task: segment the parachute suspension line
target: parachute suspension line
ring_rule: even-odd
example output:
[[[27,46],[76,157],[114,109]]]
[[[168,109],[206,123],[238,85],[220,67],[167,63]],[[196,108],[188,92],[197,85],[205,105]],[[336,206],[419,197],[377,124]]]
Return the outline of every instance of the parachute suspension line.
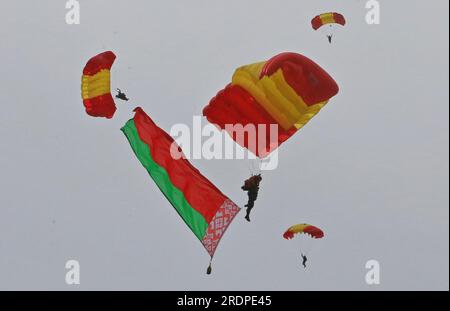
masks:
[[[305,236],[301,237],[300,237],[299,241],[300,247],[302,254],[308,257],[311,255],[317,246],[319,240]]]
[[[335,29],[333,24],[329,24],[328,27],[323,27],[323,29],[322,34],[323,32],[330,43],[331,43],[334,36]]]
[[[249,172],[250,175],[253,176],[253,168],[251,164],[252,164],[252,162],[248,163],[250,162],[247,162],[247,168]]]
[[[308,256],[308,253],[305,248],[305,245],[302,244],[304,244],[301,237],[300,239],[299,237],[299,245],[300,253],[303,255]]]
[[[258,175],[258,170],[260,170],[256,168],[255,164],[255,160],[253,159],[247,159],[248,163],[247,161],[247,167],[251,177],[252,176]]]
[[[253,176],[260,175],[261,174],[262,160],[263,159],[258,158],[256,159],[252,159],[248,160],[252,162],[250,162],[251,167],[250,172],[252,177]]]
[[[252,160],[252,168],[253,174],[251,175],[257,175],[258,173],[258,168],[256,166],[258,165],[256,165],[254,160]]]
[[[260,175],[261,175],[262,172],[261,167],[262,169],[262,164],[263,162],[261,158],[258,158],[257,162],[258,168],[257,174]]]

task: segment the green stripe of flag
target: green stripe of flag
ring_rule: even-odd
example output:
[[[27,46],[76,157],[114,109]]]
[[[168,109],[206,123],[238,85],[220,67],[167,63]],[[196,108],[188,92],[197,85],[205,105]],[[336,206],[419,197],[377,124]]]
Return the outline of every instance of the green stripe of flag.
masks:
[[[133,119],[127,122],[125,126],[121,129],[126,136],[134,152],[151,177],[169,201],[174,207],[199,240],[202,240],[206,232],[208,225],[203,216],[190,206],[182,192],[172,184],[165,168],[157,164],[152,158],[149,146],[140,139],[138,132]]]

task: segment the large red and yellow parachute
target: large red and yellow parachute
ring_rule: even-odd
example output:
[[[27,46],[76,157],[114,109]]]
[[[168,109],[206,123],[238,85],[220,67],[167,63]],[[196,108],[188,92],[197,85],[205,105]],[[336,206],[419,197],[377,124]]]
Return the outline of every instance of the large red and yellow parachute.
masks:
[[[320,228],[307,224],[296,224],[298,225],[291,226],[283,235],[284,238],[289,240],[293,238],[297,234],[305,234],[310,236],[315,239],[320,239],[324,237],[324,233]]]
[[[93,57],[89,60],[84,68],[82,77],[81,88],[83,102],[87,114],[94,117],[104,117],[109,119],[112,118],[116,110],[116,106],[111,94],[110,81],[110,70],[117,56],[112,51],[107,51]]]
[[[318,15],[312,19],[311,23],[314,30],[317,30],[323,26],[329,24],[338,24],[344,26],[345,26],[346,22],[345,18],[342,14],[333,12],[328,12],[330,13],[325,13]]]
[[[328,102],[339,90],[338,85],[328,73],[317,64],[305,56],[294,53],[282,53],[269,60],[241,67],[236,70],[229,85],[218,93],[203,110],[203,114],[209,121],[229,133],[236,142],[261,158],[265,157],[310,121]],[[235,131],[235,127],[230,130],[230,126],[241,125],[247,129],[248,125],[253,125],[255,129],[254,133],[247,132],[244,138]],[[274,136],[270,129],[270,125],[275,125],[278,130],[278,134]]]

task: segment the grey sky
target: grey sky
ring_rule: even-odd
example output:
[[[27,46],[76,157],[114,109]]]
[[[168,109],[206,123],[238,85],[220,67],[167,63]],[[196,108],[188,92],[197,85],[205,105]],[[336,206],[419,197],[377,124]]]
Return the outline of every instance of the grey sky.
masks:
[[[364,1],[270,0],[221,0],[157,1],[81,0],[81,25],[65,25],[65,0],[22,1],[4,0],[0,2],[0,84],[2,99],[0,118],[1,147],[0,160],[0,289],[174,290],[449,290],[449,143],[448,0],[411,0],[381,1],[381,26],[366,25]],[[209,256],[146,174],[119,129],[132,115],[131,110],[139,104],[166,131],[175,123],[190,123],[212,96],[228,83],[235,67],[268,58],[284,50],[302,53],[322,65],[336,80],[342,90],[318,116],[281,148],[279,169],[265,174],[251,225],[240,214],[229,229],[215,255],[213,276],[205,276]],[[85,115],[80,97],[80,71],[89,57],[105,50],[112,50],[119,56],[113,69],[113,87],[122,87],[132,99],[131,103],[120,103],[114,120],[93,119]],[[200,170],[239,205],[247,199],[240,186],[249,173],[248,161],[193,161]],[[283,240],[281,234],[288,226],[301,222],[315,223],[326,230],[327,238],[311,253],[309,269],[300,269],[298,244]],[[310,28],[310,18],[324,11],[340,11],[348,18],[348,25],[336,35],[332,45]],[[77,259],[81,264],[81,287],[69,287],[64,283],[66,260]],[[365,284],[365,262],[373,258],[381,262],[381,285],[373,288]]]

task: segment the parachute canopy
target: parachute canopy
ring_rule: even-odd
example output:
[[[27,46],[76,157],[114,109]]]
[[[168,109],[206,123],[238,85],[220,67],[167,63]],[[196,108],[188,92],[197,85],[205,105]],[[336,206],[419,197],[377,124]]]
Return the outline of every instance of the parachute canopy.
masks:
[[[338,85],[328,73],[317,64],[305,56],[294,53],[282,53],[269,60],[241,67],[236,70],[232,78],[232,82],[217,94],[203,110],[203,114],[211,123],[228,132],[237,143],[246,148],[259,157],[264,158],[311,120],[328,102],[339,90]],[[244,128],[245,135],[239,134],[237,130],[239,125]],[[278,133],[271,131],[271,125],[275,125]],[[253,126],[254,131],[249,130],[249,125]]]
[[[283,235],[284,238],[289,240],[293,238],[297,234],[304,234],[309,235],[313,238],[316,239],[320,239],[324,237],[324,233],[320,228],[307,224],[298,224],[289,228]]]
[[[241,209],[227,197],[184,158],[181,149],[167,133],[157,126],[149,116],[140,108],[136,108],[134,118],[128,121],[122,129],[128,140],[136,156],[164,195],[203,245],[212,258],[220,240],[228,227]]]
[[[116,105],[110,92],[110,70],[117,56],[112,51],[107,51],[93,57],[89,60],[84,68],[82,77],[81,88],[83,103],[86,109],[87,114],[94,117],[104,117],[109,119],[112,118],[116,110]]]
[[[312,19],[311,23],[314,30],[317,30],[323,26],[329,24],[339,24],[343,26],[345,26],[346,22],[345,18],[342,14],[333,12],[328,12],[330,13],[324,13],[317,16]]]

